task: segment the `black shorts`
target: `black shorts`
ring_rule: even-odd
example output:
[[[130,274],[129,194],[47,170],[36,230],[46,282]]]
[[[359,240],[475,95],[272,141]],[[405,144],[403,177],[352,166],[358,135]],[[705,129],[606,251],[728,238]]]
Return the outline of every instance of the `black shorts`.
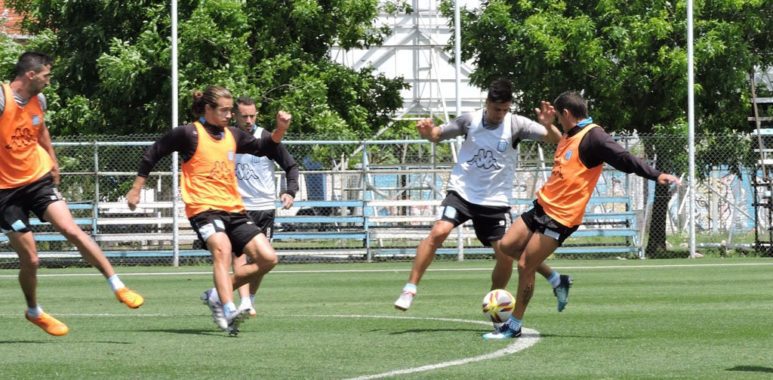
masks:
[[[262,232],[245,213],[230,213],[218,210],[212,210],[199,213],[189,219],[191,225],[196,232],[198,237],[205,247],[207,239],[217,232],[224,232],[230,240],[233,252],[237,257],[241,255],[245,246],[256,236]]]
[[[275,213],[274,208],[269,210],[248,210],[247,214],[253,222],[269,239],[273,236]]]
[[[34,182],[17,188],[9,189],[0,189],[0,228],[4,232],[14,231],[17,232],[30,232],[29,213],[33,212],[39,219],[44,220],[44,214],[50,204],[63,200],[63,198],[53,182],[53,178],[49,173]]]
[[[471,219],[478,240],[485,246],[491,246],[491,242],[499,240],[504,236],[512,221],[510,211],[510,207],[498,207],[478,205],[469,202],[460,197],[457,193],[450,191],[441,204],[442,208],[438,219],[447,221],[451,223],[456,227]]]
[[[563,225],[556,221],[545,213],[541,205],[540,206],[536,200],[534,202],[534,207],[520,216],[522,218],[527,228],[533,232],[538,232],[555,240],[558,242],[559,246],[575,231],[579,228],[579,225],[570,228]]]

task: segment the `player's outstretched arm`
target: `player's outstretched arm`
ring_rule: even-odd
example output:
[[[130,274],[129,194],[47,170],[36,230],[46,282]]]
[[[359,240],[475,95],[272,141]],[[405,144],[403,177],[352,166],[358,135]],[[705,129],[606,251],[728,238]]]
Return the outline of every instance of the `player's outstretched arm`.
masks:
[[[126,195],[127,201],[128,206],[131,211],[135,210],[139,202],[140,194],[140,190],[145,186],[146,178],[141,176],[137,176],[134,182],[132,187]]]
[[[556,117],[556,113],[555,109],[550,102],[542,100],[540,106],[540,107],[534,109],[537,121],[545,127],[547,131],[547,135],[542,140],[548,142],[555,144],[558,143],[562,135],[559,129],[553,125]]]
[[[289,128],[290,124],[292,120],[292,115],[289,113],[281,110],[276,113],[276,127],[271,136],[272,140],[276,143],[280,143],[286,132]]]
[[[673,175],[668,174],[664,173],[661,173],[657,178],[657,183],[663,185],[670,184],[668,185],[673,184],[677,186],[681,186],[681,182],[679,178]]]
[[[436,143],[440,141],[440,128],[434,125],[432,119],[426,118],[418,121],[416,125],[419,135],[423,138]]]

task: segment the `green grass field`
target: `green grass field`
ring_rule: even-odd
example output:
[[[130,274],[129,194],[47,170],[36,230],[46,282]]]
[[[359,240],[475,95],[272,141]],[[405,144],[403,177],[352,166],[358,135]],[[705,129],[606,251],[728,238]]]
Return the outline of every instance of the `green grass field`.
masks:
[[[215,328],[207,309],[197,298],[211,283],[210,267],[118,267],[124,281],[147,297],[144,307],[132,311],[115,301],[105,281],[91,268],[40,270],[39,299],[45,309],[71,326],[66,337],[49,336],[23,318],[24,303],[14,269],[0,271],[0,379],[66,378],[71,379],[176,379],[181,378],[340,379],[388,375],[398,378],[464,379],[505,378],[618,379],[622,378],[765,379],[773,378],[773,259],[650,260],[610,261],[551,260],[549,264],[575,278],[567,310],[557,314],[554,297],[546,281],[540,277],[524,325],[536,333],[507,342],[486,342],[480,336],[491,328],[480,311],[480,301],[488,289],[491,261],[436,262],[424,278],[412,310],[402,313],[391,307],[407,277],[410,263],[337,264],[282,264],[265,279],[257,300],[258,318],[246,320],[238,337],[229,337]]]

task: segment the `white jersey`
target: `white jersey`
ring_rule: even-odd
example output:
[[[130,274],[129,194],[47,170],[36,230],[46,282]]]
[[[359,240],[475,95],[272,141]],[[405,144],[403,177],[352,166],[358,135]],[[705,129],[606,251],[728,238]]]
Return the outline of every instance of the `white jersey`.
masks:
[[[517,148],[513,148],[513,118],[509,112],[501,124],[494,129],[487,129],[483,124],[483,109],[472,113],[472,119],[466,133],[466,138],[462,144],[458,157],[458,161],[454,167],[448,182],[447,189],[455,192],[470,203],[487,206],[508,207],[513,187],[515,172],[518,156]]]
[[[249,210],[275,210],[276,189],[275,174],[275,165],[274,161],[266,157],[260,157],[249,154],[236,154],[236,176],[238,180],[238,187],[246,209]],[[257,126],[253,134],[256,138],[260,138],[263,128]]]

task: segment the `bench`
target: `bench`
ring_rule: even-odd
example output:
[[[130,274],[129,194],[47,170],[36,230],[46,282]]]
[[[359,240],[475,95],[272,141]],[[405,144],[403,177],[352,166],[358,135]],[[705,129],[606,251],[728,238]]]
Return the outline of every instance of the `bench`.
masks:
[[[280,256],[324,257],[329,258],[414,256],[417,243],[428,234],[435,220],[440,200],[324,200],[308,201],[298,200],[293,206],[301,209],[294,215],[277,211],[274,244]],[[170,246],[173,239],[171,216],[151,216],[171,213],[172,202],[157,202],[145,203],[134,212],[130,212],[124,203],[101,203],[96,211],[92,203],[68,203],[75,221],[101,245],[107,257],[119,259],[132,258],[172,258],[173,250]],[[630,197],[596,196],[590,199],[582,226],[556,251],[556,255],[640,255],[640,232],[637,227],[637,215],[632,209]],[[441,255],[460,255],[460,248],[466,254],[491,254],[491,249],[479,245],[470,221],[449,236],[446,246],[436,252]],[[178,219],[179,225],[178,242],[196,242],[197,236],[183,217]],[[57,232],[36,232],[35,239],[39,242],[64,242],[65,238]],[[531,207],[533,199],[512,199],[514,217]],[[192,248],[178,250],[180,257],[209,257],[208,251]],[[79,257],[79,252],[73,251],[41,253],[41,257]],[[132,226],[124,232],[104,232],[116,226]],[[32,217],[29,222],[35,227],[49,224]],[[0,253],[0,258],[15,257],[15,252]],[[136,226],[144,226],[149,232],[136,232]],[[110,250],[109,244],[129,244]],[[0,235],[0,242],[7,242],[6,235]]]
[[[633,255],[640,257],[641,253],[640,240],[640,232],[637,227],[637,215],[632,208],[630,196],[593,196],[589,202],[581,227],[560,247],[556,250],[555,255]],[[436,219],[436,212],[431,215],[409,215],[401,216],[393,215],[368,217],[371,245],[371,252],[374,257],[387,257],[414,256],[418,241],[426,237]],[[458,238],[462,239],[461,250],[466,254],[492,254],[491,248],[481,246],[477,241],[472,225],[469,221],[449,236],[445,245],[454,245]],[[424,201],[398,200],[367,201],[367,207],[411,207],[419,205],[435,208],[440,205],[440,200]],[[534,199],[511,199],[514,218],[532,207]],[[459,255],[460,249],[456,247],[442,247],[437,250],[437,255]],[[402,239],[410,241],[410,245],[400,246],[386,246],[385,241]],[[405,223],[416,223],[414,228],[406,228]]]
[[[275,230],[273,236],[274,245],[280,256],[313,256],[336,257],[362,256],[366,254],[368,237],[366,217],[363,212],[363,200],[300,200],[294,202],[294,207],[300,208],[294,216],[278,210],[275,219]],[[277,202],[277,208],[281,207],[281,203]]]

